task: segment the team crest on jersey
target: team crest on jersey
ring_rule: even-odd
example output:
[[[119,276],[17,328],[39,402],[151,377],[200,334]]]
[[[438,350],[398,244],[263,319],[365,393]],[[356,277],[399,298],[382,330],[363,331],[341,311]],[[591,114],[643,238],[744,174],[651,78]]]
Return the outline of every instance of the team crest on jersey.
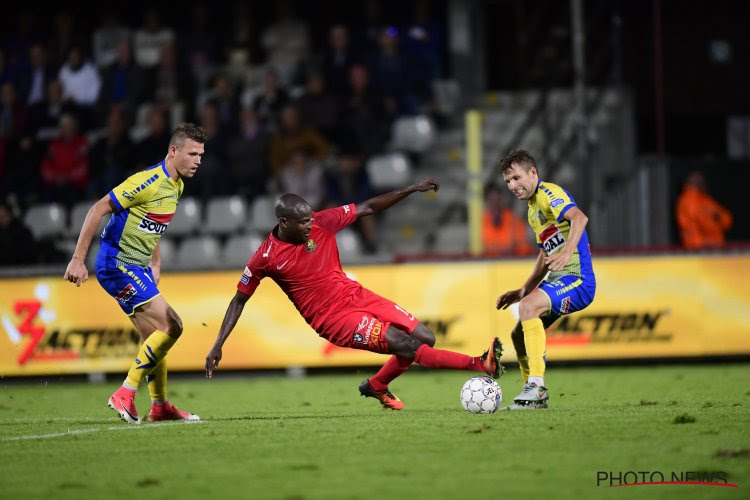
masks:
[[[317,244],[312,238],[308,239],[305,245],[305,248],[307,252],[312,252],[316,250]]]
[[[542,212],[543,211],[538,211],[537,213],[537,217],[540,224],[541,225],[545,225],[548,221]]]

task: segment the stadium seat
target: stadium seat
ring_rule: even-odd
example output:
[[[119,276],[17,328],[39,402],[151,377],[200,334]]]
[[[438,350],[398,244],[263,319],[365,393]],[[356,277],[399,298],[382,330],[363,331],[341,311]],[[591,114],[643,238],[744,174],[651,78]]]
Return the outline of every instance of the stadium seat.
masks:
[[[336,238],[339,251],[339,256],[342,261],[347,262],[355,261],[362,257],[362,245],[358,235],[352,228],[344,228],[336,234]]]
[[[267,233],[277,224],[277,220],[274,214],[274,209],[276,201],[276,197],[271,195],[260,195],[255,198],[251,205],[251,210],[250,225],[253,230],[263,233]]]
[[[247,206],[245,200],[239,196],[214,197],[208,201],[206,208],[206,219],[201,232],[205,234],[229,234],[235,232],[247,224]]]
[[[248,233],[246,234],[234,235],[227,239],[222,250],[222,256],[221,260],[222,264],[229,266],[235,266],[240,267],[245,265],[251,256],[263,241],[263,237],[257,233]]]
[[[460,87],[457,81],[452,79],[437,79],[432,82],[432,90],[435,97],[435,104],[438,113],[445,116],[455,115],[460,110],[461,102],[461,92]]]
[[[372,186],[377,190],[381,191],[403,186],[409,182],[411,177],[411,167],[409,162],[403,154],[399,153],[391,153],[387,154],[374,156],[368,160],[366,167]]]
[[[76,238],[80,233],[84,221],[88,211],[95,201],[81,201],[74,204],[70,211],[69,221],[65,231],[65,236]],[[96,232],[96,237],[100,236],[104,228],[109,221],[110,215],[105,215],[102,219]]]
[[[425,152],[434,144],[436,133],[436,128],[432,121],[426,116],[421,115],[413,116],[400,117],[393,123],[392,130],[392,138],[391,149],[397,151],[401,151],[420,154]]]
[[[29,208],[24,217],[24,221],[31,231],[35,238],[52,238],[64,234],[67,228],[66,219],[66,209],[60,204],[54,203],[35,205]]]
[[[184,236],[193,234],[202,222],[202,207],[200,201],[192,197],[185,197],[180,200],[175,214],[168,227],[168,233],[172,236]]]
[[[221,249],[218,239],[211,236],[201,236],[189,237],[183,240],[176,253],[175,263],[181,268],[211,268],[218,267],[221,263]]]
[[[176,246],[175,241],[170,238],[162,236],[160,240],[160,254],[161,270],[172,270],[178,267],[176,263]]]
[[[466,225],[462,223],[455,223],[442,226],[437,232],[434,251],[440,253],[462,253],[468,251],[468,230]]]

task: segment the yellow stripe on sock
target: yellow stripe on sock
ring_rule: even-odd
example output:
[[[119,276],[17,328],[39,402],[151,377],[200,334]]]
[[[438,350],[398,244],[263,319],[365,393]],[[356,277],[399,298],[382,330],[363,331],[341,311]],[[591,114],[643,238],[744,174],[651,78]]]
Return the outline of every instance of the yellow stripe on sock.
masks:
[[[529,376],[533,376],[544,377],[545,365],[544,357],[546,346],[546,336],[543,324],[540,318],[535,318],[521,322],[524,334],[524,338],[528,360],[529,370]]]
[[[167,400],[166,394],[167,380],[167,361],[165,357],[151,372],[148,376],[148,386],[150,397],[152,401],[159,401],[163,402]]]
[[[169,350],[177,340],[162,331],[155,330],[141,345],[137,354],[128,372],[125,383],[133,387],[138,388],[143,379],[163,360]]]

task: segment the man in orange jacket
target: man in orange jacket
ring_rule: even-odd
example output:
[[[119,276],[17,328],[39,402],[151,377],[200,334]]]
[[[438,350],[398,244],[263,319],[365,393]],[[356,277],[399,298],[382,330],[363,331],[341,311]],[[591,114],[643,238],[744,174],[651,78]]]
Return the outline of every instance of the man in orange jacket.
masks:
[[[482,238],[485,255],[492,256],[529,255],[533,252],[525,221],[515,214],[507,202],[505,189],[501,189],[499,185],[491,183],[485,187],[485,206],[482,221]]]
[[[688,176],[684,184],[683,189],[677,200],[676,207],[676,217],[682,243],[685,248],[692,249],[711,247],[722,247],[725,243],[725,233],[732,226],[733,218],[731,212],[724,207],[707,192],[705,179],[701,171],[692,171]]]

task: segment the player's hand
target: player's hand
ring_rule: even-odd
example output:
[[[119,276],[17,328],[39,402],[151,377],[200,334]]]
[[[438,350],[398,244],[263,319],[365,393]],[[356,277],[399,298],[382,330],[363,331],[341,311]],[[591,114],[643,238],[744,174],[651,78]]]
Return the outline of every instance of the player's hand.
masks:
[[[553,271],[557,271],[562,269],[567,263],[570,259],[571,255],[570,255],[565,252],[560,252],[547,256],[544,260],[544,264],[547,265],[549,270]]]
[[[88,271],[83,261],[78,258],[74,257],[67,266],[64,276],[65,280],[76,284],[77,288],[88,280]]]
[[[425,177],[424,179],[417,183],[413,185],[414,191],[424,192],[432,190],[436,192],[439,190],[439,183],[430,177]]]
[[[222,351],[221,347],[214,346],[211,350],[206,358],[205,366],[206,370],[206,378],[211,379],[214,371],[214,370],[218,368],[220,360],[222,359]]]
[[[496,308],[499,309],[505,309],[512,304],[520,301],[523,297],[523,293],[522,289],[518,289],[510,291],[503,294],[497,299]]]

